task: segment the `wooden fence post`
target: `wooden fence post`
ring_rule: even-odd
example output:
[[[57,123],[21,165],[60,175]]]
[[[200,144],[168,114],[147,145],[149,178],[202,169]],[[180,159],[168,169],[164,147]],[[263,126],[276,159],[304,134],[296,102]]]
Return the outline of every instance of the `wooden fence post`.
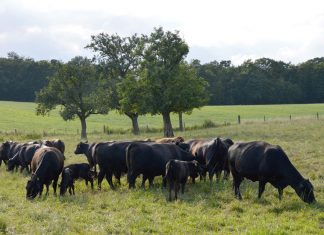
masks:
[[[290,122],[291,120],[291,114],[290,116]]]
[[[242,123],[241,122],[241,118],[239,114],[238,116],[238,124]]]
[[[317,111],[316,117],[317,115],[317,120],[319,120],[319,113]]]

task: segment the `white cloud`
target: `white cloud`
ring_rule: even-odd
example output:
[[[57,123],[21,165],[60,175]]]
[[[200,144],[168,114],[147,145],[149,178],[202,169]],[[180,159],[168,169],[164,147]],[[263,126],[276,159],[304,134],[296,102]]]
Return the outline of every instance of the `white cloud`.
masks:
[[[274,0],[270,1],[248,0],[222,0],[184,1],[168,0],[158,1],[140,0],[136,1],[128,0],[111,1],[103,0],[41,0],[2,0],[0,7],[0,21],[7,23],[1,25],[0,32],[0,56],[6,56],[8,51],[15,51],[20,54],[38,59],[61,59],[66,61],[77,55],[90,55],[89,51],[84,49],[85,45],[89,43],[91,35],[101,32],[116,33],[124,36],[136,33],[150,33],[154,27],[162,26],[167,30],[179,30],[191,49],[188,59],[198,58],[203,62],[214,60],[226,60],[230,59],[237,63],[248,58],[268,57],[287,61],[298,62],[318,56],[323,56],[320,51],[323,47],[324,31],[324,2],[320,0]]]

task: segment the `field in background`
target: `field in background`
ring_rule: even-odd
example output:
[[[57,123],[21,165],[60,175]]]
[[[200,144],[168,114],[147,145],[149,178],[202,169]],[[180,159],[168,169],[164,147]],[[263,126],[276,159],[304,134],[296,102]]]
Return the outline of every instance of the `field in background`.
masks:
[[[284,189],[283,201],[279,202],[276,190],[268,183],[261,200],[257,200],[258,184],[248,181],[243,182],[241,188],[243,201],[235,200],[232,188],[232,178],[228,181],[213,182],[212,186],[207,182],[188,183],[185,194],[180,196],[180,201],[170,203],[166,201],[167,191],[161,188],[161,177],[156,177],[154,181],[155,186],[151,189],[139,189],[140,179],[137,179],[136,190],[128,190],[126,179],[122,177],[122,184],[115,191],[109,190],[107,181],[103,180],[102,191],[88,189],[83,182],[76,182],[76,196],[55,197],[51,187],[49,197],[39,198],[31,202],[25,199],[25,186],[29,177],[26,173],[7,173],[3,164],[0,168],[0,233],[17,234],[134,234],[144,233],[169,234],[323,234],[324,225],[324,104],[307,105],[204,107],[200,112],[196,111],[190,116],[185,117],[186,123],[193,122],[189,125],[199,125],[207,118],[217,123],[231,122],[231,125],[214,128],[192,130],[180,133],[185,139],[198,138],[211,138],[217,136],[226,136],[238,141],[262,140],[282,146],[292,162],[305,178],[309,178],[314,186],[317,203],[309,205],[301,201],[291,187]],[[49,138],[61,138],[66,144],[66,164],[77,162],[86,162],[86,157],[72,153],[80,138],[75,129],[79,128],[79,121],[65,123],[56,113],[46,118],[34,116],[34,104],[26,103],[0,102],[0,140],[13,139],[22,142],[33,139],[33,135],[27,136],[23,134],[11,135],[2,131],[16,129],[28,133],[52,129],[64,131]],[[107,116],[95,116],[88,123],[90,130],[101,130],[103,123],[113,128],[129,128],[128,118],[112,113]],[[107,134],[92,132],[88,137],[90,141],[156,138],[161,137],[161,133],[144,133],[136,138],[130,134]],[[148,122],[161,128],[161,117],[149,117],[139,119]],[[264,112],[274,115],[270,121],[263,122]],[[236,125],[236,117],[239,112],[243,120],[241,125]],[[315,119],[315,112],[320,112],[320,120]],[[292,121],[288,120],[290,114],[294,115]],[[67,128],[66,135],[63,128]]]
[[[290,114],[293,120],[302,118],[305,119],[316,120],[316,115],[318,112],[320,118],[324,119],[324,104],[298,104],[296,105],[268,105],[234,106],[206,106],[200,109],[195,109],[191,115],[184,114],[183,119],[187,130],[193,127],[201,127],[206,120],[210,120],[218,126],[224,125],[225,122],[232,125],[237,123],[238,115],[241,115],[241,123],[256,122],[263,122],[265,115],[266,121],[283,120],[281,121],[290,120]],[[80,133],[80,122],[78,119],[71,121],[64,121],[59,115],[58,109],[51,112],[49,116],[36,116],[35,111],[36,104],[32,103],[0,101],[0,132],[10,134],[15,133],[22,134],[55,135],[76,134]],[[130,132],[131,126],[131,122],[129,118],[112,110],[108,115],[96,115],[90,116],[87,120],[87,127],[88,133],[98,133],[103,132],[103,126],[105,126],[114,133],[121,133]],[[162,130],[162,118],[159,114],[155,116],[147,115],[139,117],[139,125],[143,133],[151,133],[153,129]],[[178,116],[174,113],[171,117],[174,129],[178,127]]]

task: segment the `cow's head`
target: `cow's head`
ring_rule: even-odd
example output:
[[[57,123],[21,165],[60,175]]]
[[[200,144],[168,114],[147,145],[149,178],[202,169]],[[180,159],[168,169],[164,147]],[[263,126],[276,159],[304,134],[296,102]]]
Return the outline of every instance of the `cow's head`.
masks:
[[[298,186],[296,190],[296,192],[301,199],[305,202],[308,203],[312,203],[316,201],[315,198],[314,194],[314,190],[313,186],[308,179],[307,180],[303,180]]]
[[[27,183],[26,188],[26,198],[29,199],[34,199],[41,190],[42,185],[41,184],[40,180],[35,173]]]
[[[72,184],[73,184],[72,170],[69,168],[65,168],[62,173],[62,180],[59,186],[60,186],[60,195],[63,196],[67,190],[68,187]]]
[[[3,160],[7,159],[8,153],[10,149],[10,142],[7,141],[5,142],[0,145],[0,159],[4,159]]]
[[[87,142],[87,141],[85,142],[81,142],[77,145],[75,150],[74,153],[77,154],[84,154],[88,151],[89,145]]]
[[[197,172],[196,178],[199,174],[200,178],[204,178],[206,176],[206,172],[205,168],[206,169],[204,165],[200,164],[198,161],[194,160],[193,163],[195,168],[196,174]]]
[[[12,158],[8,160],[7,165],[7,171],[13,171],[16,166],[18,165],[16,159],[14,158]]]

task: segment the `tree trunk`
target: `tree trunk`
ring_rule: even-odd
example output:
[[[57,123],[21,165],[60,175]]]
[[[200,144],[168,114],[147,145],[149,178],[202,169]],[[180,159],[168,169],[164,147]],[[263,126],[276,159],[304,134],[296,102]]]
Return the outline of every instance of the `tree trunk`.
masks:
[[[81,139],[86,140],[87,140],[87,136],[86,127],[87,129],[86,122],[86,118],[84,117],[80,117],[82,131],[81,129]]]
[[[138,122],[138,115],[134,116],[130,119],[132,119],[132,124],[133,128],[132,130],[134,135],[139,135],[140,133]]]
[[[132,131],[134,135],[139,135],[140,133],[138,122],[138,114],[136,113],[125,113],[125,115],[129,117],[132,121]]]
[[[183,125],[182,112],[179,112],[179,130],[182,131],[183,131]]]
[[[173,129],[172,126],[170,117],[170,113],[168,112],[166,113],[162,113],[163,118],[164,130],[164,137],[174,137]]]

